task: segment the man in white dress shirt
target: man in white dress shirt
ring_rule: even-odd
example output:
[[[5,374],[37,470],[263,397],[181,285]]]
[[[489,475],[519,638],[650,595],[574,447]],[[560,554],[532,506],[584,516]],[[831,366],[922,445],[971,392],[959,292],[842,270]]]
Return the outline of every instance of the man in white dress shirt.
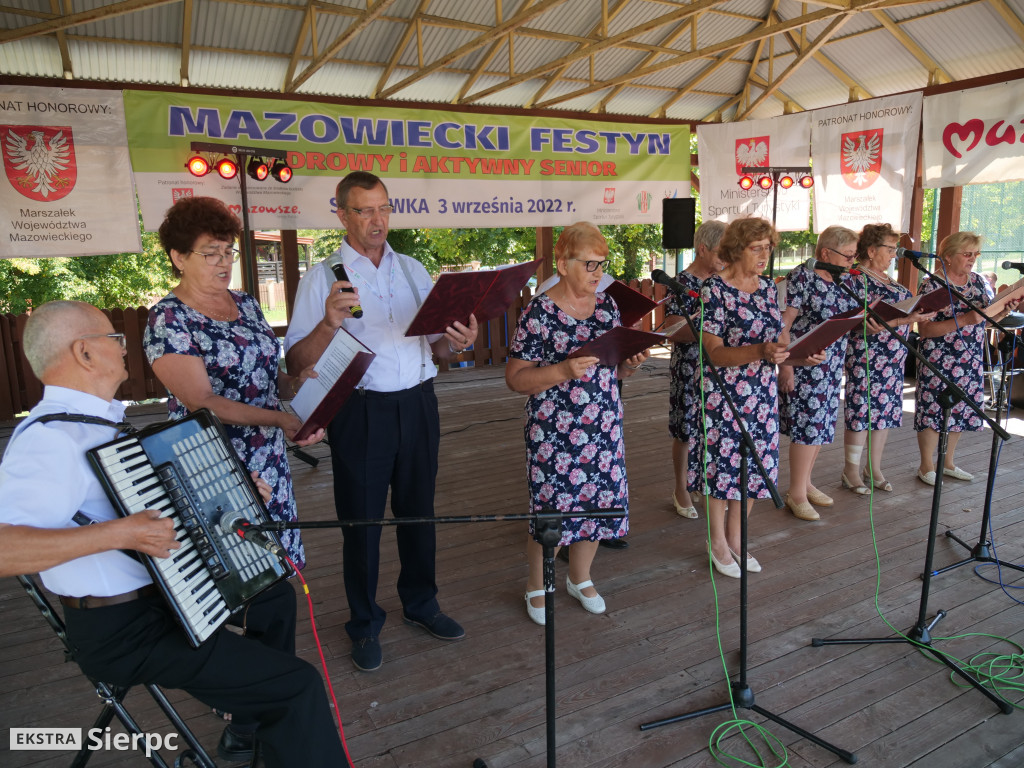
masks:
[[[248,759],[256,732],[267,768],[348,766],[318,670],[295,656],[295,592],[288,582],[279,582],[247,604],[243,618],[246,636],[222,629],[193,649],[143,564],[121,550],[134,550],[163,559],[179,548],[172,521],[153,509],[119,518],[86,458],[86,451],[118,437],[125,408],[113,396],[126,377],[124,339],[100,310],[81,302],[55,301],[38,307],[27,322],[23,338],[26,357],[45,386],[43,398],[13,433],[0,464],[0,577],[38,572],[44,585],[59,596],[75,660],[88,677],[121,687],[147,683],[186,690],[203,703],[233,714],[232,724],[225,729],[217,751],[227,759]],[[61,420],[45,421],[47,415],[61,415]]]
[[[437,372],[431,353],[448,360],[472,345],[479,330],[474,316],[467,326],[457,322],[439,336],[405,337],[404,333],[433,284],[428,272],[417,260],[395,252],[387,242],[391,206],[387,189],[377,176],[357,170],[340,180],[336,195],[337,214],[346,233],[342,246],[328,259],[309,270],[300,281],[285,344],[288,370],[301,370],[315,363],[341,326],[377,354],[354,393],[328,426],[334,473],[336,511],[339,519],[382,520],[390,489],[392,513],[396,519],[432,517],[440,437],[439,415],[432,381]],[[387,616],[376,600],[379,566],[380,525],[343,528],[343,575],[351,617],[345,627],[352,641],[352,663],[362,671],[373,671],[382,665],[382,650],[378,637]],[[398,525],[396,534],[401,568],[397,585],[405,623],[420,627],[441,640],[456,640],[464,637],[463,627],[440,611],[435,580],[435,533],[433,524]],[[330,265],[342,263],[349,280],[336,280]],[[363,312],[360,318],[353,317],[352,308],[359,304]]]

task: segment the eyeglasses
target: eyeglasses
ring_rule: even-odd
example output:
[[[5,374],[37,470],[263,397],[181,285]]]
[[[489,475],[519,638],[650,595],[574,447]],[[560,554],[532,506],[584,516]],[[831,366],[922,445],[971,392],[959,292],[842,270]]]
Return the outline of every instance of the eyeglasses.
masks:
[[[368,207],[364,208],[358,208],[350,207],[349,210],[353,211],[360,218],[368,220],[374,217],[375,214],[379,214],[382,216],[389,216],[394,210],[394,206],[390,205],[377,206],[377,208]]]
[[[956,255],[960,256],[964,256],[970,258],[975,258],[980,257],[982,251],[966,251],[964,252],[960,252]]]
[[[93,334],[80,337],[75,340],[81,340],[93,338],[110,338],[115,339],[118,341],[122,351],[126,351],[127,347],[126,338],[124,333],[112,333],[108,334]]]
[[[209,265],[214,266],[221,264],[225,259],[230,263],[238,262],[240,251],[234,247],[225,251],[206,252],[200,251],[189,251],[192,253],[203,256]]]
[[[756,255],[771,251],[771,245],[747,245],[746,250]]]
[[[822,250],[827,250],[837,254],[841,256],[846,259],[855,259],[857,255],[856,252],[849,254],[844,253],[832,248],[827,247],[823,247]]]
[[[577,261],[583,263],[585,266],[586,271],[591,273],[600,269],[603,271],[606,261],[604,260],[587,260],[575,258],[570,258],[569,261]]]

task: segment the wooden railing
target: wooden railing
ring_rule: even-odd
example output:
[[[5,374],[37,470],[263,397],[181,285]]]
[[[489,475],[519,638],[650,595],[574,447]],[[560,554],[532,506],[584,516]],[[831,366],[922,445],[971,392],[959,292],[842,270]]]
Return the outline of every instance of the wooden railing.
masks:
[[[0,420],[9,420],[30,409],[42,398],[42,385],[32,372],[22,350],[22,337],[27,315],[0,315]],[[166,391],[155,376],[144,355],[142,341],[148,317],[148,309],[144,307],[104,310],[116,331],[125,333],[127,346],[126,365],[129,376],[118,390],[116,398],[127,401],[137,401],[166,397]],[[470,363],[474,366],[503,365],[506,361],[508,346],[520,313],[533,296],[528,287],[505,314],[484,324],[474,347],[456,358],[456,362]],[[658,301],[665,296],[665,288],[648,280],[631,282],[631,287]],[[660,307],[645,319],[642,326],[647,331],[663,319],[664,310]],[[444,361],[438,361],[440,371],[447,371],[452,366]]]

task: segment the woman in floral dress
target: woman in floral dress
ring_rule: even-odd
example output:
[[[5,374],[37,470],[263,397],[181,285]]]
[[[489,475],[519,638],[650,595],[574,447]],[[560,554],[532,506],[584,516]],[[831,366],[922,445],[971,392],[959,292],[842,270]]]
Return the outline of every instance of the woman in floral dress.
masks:
[[[984,403],[983,362],[986,318],[955,297],[952,305],[938,312],[933,321],[919,324],[920,353],[980,407]],[[937,271],[955,289],[979,306],[986,306],[994,299],[991,285],[983,276],[971,270],[980,254],[981,236],[971,232],[958,232],[947,237],[939,244]],[[937,398],[945,388],[943,382],[925,366],[919,365],[917,371],[917,388],[914,420],[920,454],[918,478],[928,485],[935,485],[935,457],[942,425],[942,408]],[[982,431],[985,422],[963,402],[957,402],[951,410],[948,427],[949,435],[942,474],[960,480],[972,481],[973,475],[955,465],[955,450],[962,431]],[[928,292],[942,286],[927,277],[920,286],[920,292]],[[998,321],[1015,308],[1019,302],[1013,301],[994,317]]]
[[[673,294],[666,306],[665,328],[680,323],[685,324],[672,338],[673,343],[670,362],[669,417],[669,432],[673,439],[672,448],[674,479],[673,506],[678,515],[688,518],[698,518],[698,513],[687,486],[689,441],[694,427],[697,423],[697,402],[695,396],[695,377],[699,356],[699,348],[683,315],[693,315],[699,305],[696,298]],[[705,279],[721,271],[725,266],[718,255],[718,246],[727,225],[718,221],[706,221],[699,226],[694,234],[695,258],[675,279],[698,296]]]
[[[773,484],[777,481],[779,433],[776,365],[788,358],[775,283],[762,275],[779,236],[767,220],[750,218],[733,221],[726,230],[719,245],[719,256],[726,265],[722,272],[707,279],[703,288],[702,342],[710,361],[717,369],[754,443],[758,455]],[[740,578],[741,515],[750,513],[754,499],[770,497],[770,491],[751,459],[748,463],[746,510],[741,510],[740,465],[741,434],[735,416],[707,371],[697,383],[699,413],[697,427],[690,439],[689,464],[689,486],[705,492],[710,533],[708,551],[713,567],[723,575]],[[747,571],[760,572],[761,564],[748,552],[746,564]]]
[[[850,333],[845,360],[845,427],[844,444],[845,466],[841,478],[842,486],[864,496],[872,492],[862,479],[861,458],[870,431],[868,457],[868,481],[876,488],[890,493],[893,489],[880,470],[888,430],[902,426],[904,365],[908,353],[906,347],[888,331],[881,329],[879,333],[865,333],[863,327]],[[910,297],[910,291],[888,275],[888,269],[895,258],[899,235],[888,223],[864,226],[857,243],[857,267],[863,275],[852,284],[862,297],[866,293],[868,304],[879,299],[893,305]],[[913,323],[934,318],[934,313],[916,313],[888,322],[906,340]]]
[[[642,352],[616,366],[601,365],[596,357],[569,357],[576,350],[620,324],[619,312],[612,298],[596,290],[609,252],[604,237],[594,225],[582,221],[564,229],[554,249],[560,281],[528,304],[519,320],[506,367],[506,384],[514,391],[527,394],[525,432],[531,511],[552,510],[581,513],[580,517],[562,519],[560,546],[570,546],[567,591],[590,613],[604,613],[605,603],[591,581],[590,568],[600,540],[622,537],[628,532],[628,516],[612,519],[588,518],[584,513],[603,509],[629,509],[618,379],[630,376],[648,355]],[[538,624],[545,624],[541,548],[531,524],[526,550],[529,570],[525,600],[529,617]]]
[[[303,378],[279,372],[280,343],[264,317],[257,301],[249,295],[228,290],[233,262],[237,260],[235,241],[242,229],[237,217],[218,199],[200,197],[182,199],[169,209],[158,233],[180,283],[151,309],[144,339],[145,352],[153,370],[169,393],[168,408],[171,418],[180,418],[203,407],[212,411],[224,424],[228,437],[243,464],[269,484],[273,494],[266,507],[272,519],[293,522],[297,517],[285,440],[301,426],[301,420],[281,408],[279,394],[281,387],[293,396]],[[279,537],[298,568],[305,566],[304,552],[298,530],[286,530]],[[300,444],[309,445],[323,437],[322,429]]]
[[[790,365],[781,366],[779,374],[781,432],[789,436],[790,485],[785,504],[798,519],[817,520],[819,515],[812,505],[833,506],[833,499],[815,487],[811,480],[813,467],[822,445],[833,442],[838,414],[839,392],[845,358],[847,337],[843,336],[828,346],[824,363],[795,369]],[[791,271],[786,280],[786,308],[783,313],[784,323],[792,339],[798,339],[821,322],[833,316],[858,307],[858,302],[841,288],[827,270],[809,268],[803,263]],[[856,253],[857,233],[843,227],[830,226],[819,235],[814,259],[846,268],[852,266]]]

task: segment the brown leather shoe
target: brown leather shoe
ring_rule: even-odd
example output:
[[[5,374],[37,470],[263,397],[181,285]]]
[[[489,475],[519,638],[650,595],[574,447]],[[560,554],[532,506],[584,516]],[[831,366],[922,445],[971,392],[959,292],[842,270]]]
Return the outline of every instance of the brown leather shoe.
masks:
[[[787,508],[791,511],[793,515],[799,519],[809,521],[815,521],[821,519],[818,513],[810,503],[804,502],[799,504],[791,500],[787,493],[784,501]]]
[[[807,501],[818,506],[829,507],[834,505],[834,499],[816,488],[812,487],[807,494]]]

